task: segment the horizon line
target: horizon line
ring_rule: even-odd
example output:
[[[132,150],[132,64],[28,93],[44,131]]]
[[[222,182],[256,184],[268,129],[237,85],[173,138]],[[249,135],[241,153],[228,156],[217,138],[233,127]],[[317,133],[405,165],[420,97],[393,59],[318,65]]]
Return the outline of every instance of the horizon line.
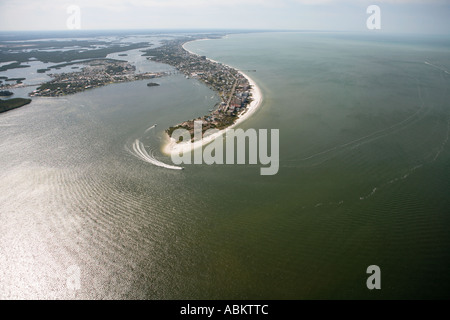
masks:
[[[165,32],[200,33],[204,32],[207,33],[211,33],[215,32],[220,33],[284,33],[282,32],[291,33],[300,32],[329,33],[348,33],[374,35],[404,35],[437,36],[448,36],[450,33],[429,33],[407,32],[385,32],[382,30],[372,31],[374,30],[338,30],[316,29],[255,29],[251,28],[247,29],[243,28],[230,29],[218,28],[142,28],[130,28],[128,29],[72,29],[74,30],[66,29],[50,29],[28,30],[0,30],[0,34],[15,33],[49,33],[49,32],[73,34],[79,33],[100,32]]]

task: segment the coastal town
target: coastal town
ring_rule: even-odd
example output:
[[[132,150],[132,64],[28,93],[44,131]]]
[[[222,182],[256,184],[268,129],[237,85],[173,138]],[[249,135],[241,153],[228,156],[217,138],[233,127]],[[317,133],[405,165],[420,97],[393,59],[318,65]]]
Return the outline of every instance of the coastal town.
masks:
[[[107,59],[101,59],[97,60],[92,60],[83,64],[87,65],[77,72],[53,74],[49,74],[53,79],[48,82],[43,84],[31,93],[30,96],[37,96],[56,97],[81,92],[86,90],[103,86],[113,83],[118,83],[157,78],[166,75],[165,73],[145,73],[135,74],[136,67],[126,62]]]
[[[143,51],[149,60],[170,65],[174,67],[188,78],[196,79],[205,84],[218,94],[220,101],[211,107],[208,114],[198,118],[184,122],[169,128],[165,131],[171,136],[175,130],[180,128],[188,130],[194,138],[194,121],[202,121],[203,134],[210,129],[222,130],[234,124],[240,116],[247,112],[253,99],[251,83],[244,74],[229,66],[208,59],[204,56],[197,55],[184,49],[183,45],[193,38],[185,38],[165,41],[161,46]],[[77,66],[71,68],[79,70],[73,72],[53,73],[47,74],[53,79],[42,84],[29,94],[30,97],[57,97],[76,93],[110,84],[157,78],[171,74],[167,72],[136,73],[136,67],[126,61],[103,58],[101,59],[92,59],[75,63],[71,62],[55,66],[84,65],[81,68]],[[11,89],[25,86],[20,79],[7,79],[11,80],[19,80],[13,85],[2,85],[2,95],[6,96],[10,93],[4,89]],[[38,73],[45,73],[54,67],[46,69],[38,69]],[[151,82],[146,85],[153,88],[160,85],[156,83]]]
[[[203,133],[210,129],[224,129],[235,123],[239,116],[246,112],[248,107],[252,100],[251,90],[251,86],[247,78],[241,73],[233,68],[217,62],[209,60],[204,56],[200,56],[189,52],[182,47],[187,40],[174,40],[168,42],[162,46],[147,51],[148,59],[173,66],[181,72],[188,78],[197,79],[205,84],[218,93],[221,101],[212,108],[209,114],[194,120],[187,121],[166,130],[170,137],[176,129],[186,129],[191,133],[191,137],[194,137],[194,122],[199,120],[203,122]]]

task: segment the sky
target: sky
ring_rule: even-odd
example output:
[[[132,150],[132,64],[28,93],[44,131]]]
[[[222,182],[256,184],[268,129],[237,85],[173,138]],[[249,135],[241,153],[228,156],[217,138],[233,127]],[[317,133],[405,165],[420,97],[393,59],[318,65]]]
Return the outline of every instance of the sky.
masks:
[[[272,1],[266,0],[69,0],[0,0],[0,31],[23,30],[68,30],[67,22],[73,14],[66,12],[70,6],[77,6],[80,10],[79,27],[83,30],[153,29],[237,29],[304,30],[347,31],[368,31],[366,22],[370,16],[366,9],[371,5],[378,5],[380,9],[381,29],[375,32],[395,33],[450,34],[450,0],[276,0]]]

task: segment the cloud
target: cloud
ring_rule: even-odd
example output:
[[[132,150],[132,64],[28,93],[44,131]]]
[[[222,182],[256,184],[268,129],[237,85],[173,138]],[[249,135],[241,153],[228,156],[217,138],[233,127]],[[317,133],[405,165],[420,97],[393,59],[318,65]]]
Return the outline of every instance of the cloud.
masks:
[[[241,5],[249,5],[269,7],[278,6],[277,2],[283,4],[284,0],[275,1],[271,0],[69,0],[62,1],[58,0],[42,0],[38,2],[28,0],[11,1],[13,0],[4,0],[2,1],[16,4],[16,2],[19,6],[26,2],[30,4],[34,2],[38,5],[48,5],[57,6],[73,4],[82,7],[113,8],[134,8],[138,7],[145,8],[151,7],[156,8],[175,8],[198,7],[237,7]]]
[[[9,8],[10,9],[16,8],[18,10],[24,9],[43,10],[49,10],[66,7],[70,5],[77,5],[83,8],[96,8],[114,11],[142,8],[170,8],[174,9],[193,8],[238,8],[245,5],[250,6],[266,8],[277,7],[286,7],[302,5],[306,6],[327,5],[356,5],[379,4],[383,3],[404,5],[411,4],[450,4],[450,0],[279,0],[275,1],[271,0],[42,0],[38,1],[28,0],[1,0],[0,8],[3,9]]]
[[[434,21],[448,27],[447,17],[442,17],[450,11],[450,6],[445,7],[441,4],[450,5],[450,0],[279,0],[275,1],[271,0],[42,0],[38,1],[28,0],[0,0],[0,30],[59,29],[66,27],[67,9],[70,5],[78,5],[81,9],[83,28],[97,29],[134,28],[222,28],[303,29],[352,30],[364,25],[367,17],[365,8],[373,3],[382,6],[385,24],[389,26],[390,19],[397,21],[403,19],[410,23],[401,28],[408,29],[418,21],[427,21],[426,29],[433,29]]]

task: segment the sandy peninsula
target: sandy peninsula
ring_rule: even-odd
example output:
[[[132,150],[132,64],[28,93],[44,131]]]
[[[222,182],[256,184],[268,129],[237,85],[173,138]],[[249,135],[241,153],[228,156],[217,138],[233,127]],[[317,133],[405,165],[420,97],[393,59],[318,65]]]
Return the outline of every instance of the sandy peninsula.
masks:
[[[191,142],[184,142],[178,143],[173,139],[167,136],[167,141],[162,150],[166,155],[186,153],[202,147],[212,142],[216,139],[226,134],[227,130],[233,129],[251,116],[261,106],[263,98],[260,88],[256,85],[255,81],[243,72],[225,64],[220,63],[227,66],[236,70],[246,78],[251,86],[251,96],[253,100],[247,107],[245,112],[239,115],[237,119],[234,124],[225,129],[221,130],[216,133],[203,138],[201,141]],[[194,55],[199,55],[185,48],[185,44],[184,43],[183,49]],[[217,61],[207,58],[210,62],[221,63]],[[197,41],[204,41],[209,39],[202,39],[200,40],[194,40]]]

